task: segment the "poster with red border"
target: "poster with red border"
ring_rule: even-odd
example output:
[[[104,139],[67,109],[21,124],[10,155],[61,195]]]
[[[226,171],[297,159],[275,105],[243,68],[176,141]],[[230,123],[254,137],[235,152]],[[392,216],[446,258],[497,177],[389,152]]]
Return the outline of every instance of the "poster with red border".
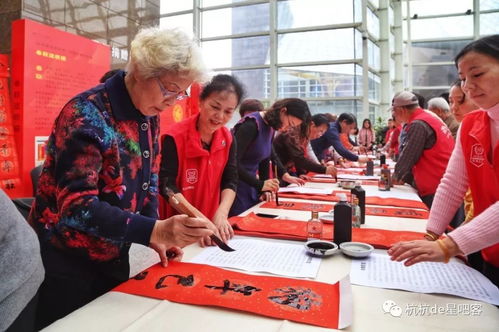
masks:
[[[26,196],[31,196],[32,187],[29,172],[37,165],[43,162],[45,138],[49,136],[54,121],[61,109],[73,96],[98,84],[101,76],[110,69],[111,53],[110,46],[39,23],[26,19],[22,19],[12,22],[12,103],[13,125],[19,159],[22,185],[21,195]]]

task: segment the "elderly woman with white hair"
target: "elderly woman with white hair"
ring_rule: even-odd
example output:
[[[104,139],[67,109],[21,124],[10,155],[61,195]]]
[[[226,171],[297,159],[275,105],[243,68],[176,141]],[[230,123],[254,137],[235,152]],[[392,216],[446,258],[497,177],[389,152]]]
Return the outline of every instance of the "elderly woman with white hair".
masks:
[[[129,260],[128,253],[131,243],[146,245],[157,251],[163,265],[167,265],[168,259],[180,259],[182,255],[181,247],[195,242],[216,232],[216,228],[207,220],[179,215],[159,221],[157,208],[159,157],[159,114],[176,101],[185,97],[185,91],[193,81],[205,75],[205,69],[198,46],[184,33],[178,30],[165,30],[150,28],[140,32],[131,43],[131,57],[126,72],[120,71],[104,83],[77,95],[66,104],[55,121],[47,146],[47,156],[39,181],[38,190],[29,220],[39,236],[42,257],[46,272],[45,279],[40,289],[36,328],[42,328],[98,297],[129,278]]]

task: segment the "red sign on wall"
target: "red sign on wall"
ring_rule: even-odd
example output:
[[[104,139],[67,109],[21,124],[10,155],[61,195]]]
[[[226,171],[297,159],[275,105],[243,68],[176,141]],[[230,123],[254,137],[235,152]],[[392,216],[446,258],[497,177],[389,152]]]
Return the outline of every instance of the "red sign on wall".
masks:
[[[25,19],[13,21],[12,28],[12,101],[13,123],[20,164],[23,192],[23,196],[31,196],[31,181],[29,175],[30,170],[44,160],[44,145],[49,135],[55,119],[64,105],[74,96],[98,84],[101,76],[110,69],[110,47],[91,40],[38,23]]]

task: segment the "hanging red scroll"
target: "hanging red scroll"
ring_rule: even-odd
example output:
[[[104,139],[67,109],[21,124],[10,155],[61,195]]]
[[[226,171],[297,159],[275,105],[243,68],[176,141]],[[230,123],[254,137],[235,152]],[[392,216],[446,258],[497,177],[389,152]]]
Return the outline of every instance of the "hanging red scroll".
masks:
[[[8,55],[0,54],[0,186],[11,198],[21,196],[21,189],[20,170],[17,150],[14,137],[14,132],[12,122],[12,118],[8,80],[9,76],[9,64]]]
[[[330,284],[306,280],[267,276],[259,276],[240,273],[206,265],[176,262],[170,262],[167,269],[158,264],[140,273],[133,278],[115,288],[114,291],[183,303],[228,308],[286,320],[336,329],[344,328],[350,325],[352,311],[351,304],[352,298],[350,284],[347,277],[334,284]]]

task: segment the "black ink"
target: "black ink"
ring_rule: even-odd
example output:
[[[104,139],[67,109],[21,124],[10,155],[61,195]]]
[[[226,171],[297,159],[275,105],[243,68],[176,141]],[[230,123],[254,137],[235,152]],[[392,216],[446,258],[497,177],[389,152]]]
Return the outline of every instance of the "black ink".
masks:
[[[148,271],[143,271],[137,274],[137,275],[133,277],[133,279],[138,280],[144,280],[148,274]]]
[[[171,277],[177,278],[177,284],[185,287],[188,286],[193,286],[194,282],[194,278],[192,274],[187,276],[176,275],[170,274],[172,275],[166,275],[160,278],[156,284],[155,287],[157,289],[168,287],[168,286],[163,284],[166,278]]]
[[[242,293],[244,296],[248,296],[255,292],[261,291],[261,289],[251,286],[247,285],[243,285],[232,283],[228,280],[224,280],[224,286],[205,285],[206,288],[214,289],[218,289],[222,290],[221,295],[225,294],[226,292],[231,291],[238,293]]]

